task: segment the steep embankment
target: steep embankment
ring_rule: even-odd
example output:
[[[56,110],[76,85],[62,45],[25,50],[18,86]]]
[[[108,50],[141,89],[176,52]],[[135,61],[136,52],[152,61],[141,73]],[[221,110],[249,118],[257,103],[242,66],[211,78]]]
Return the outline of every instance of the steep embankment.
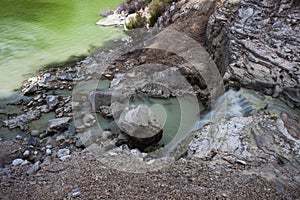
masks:
[[[300,30],[300,7],[298,1],[261,1],[244,0],[240,1],[228,1],[210,18],[207,31],[207,38],[208,50],[214,57],[219,68],[226,73],[224,77],[226,81],[237,81],[244,87],[260,91],[268,95],[279,98],[292,107],[300,107],[300,42],[299,38]]]

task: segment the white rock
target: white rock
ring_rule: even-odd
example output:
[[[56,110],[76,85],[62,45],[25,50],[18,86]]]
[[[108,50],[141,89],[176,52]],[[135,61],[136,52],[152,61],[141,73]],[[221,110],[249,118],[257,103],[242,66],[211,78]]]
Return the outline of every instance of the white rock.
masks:
[[[25,152],[24,150],[23,157],[27,158],[28,156],[29,158],[30,153],[29,149],[28,151],[27,149]]]
[[[38,161],[25,173],[28,175],[30,175],[36,172],[40,169],[40,161]]]
[[[61,157],[60,158],[61,161],[66,161],[70,159],[71,155],[66,155]]]
[[[60,149],[57,153],[57,157],[60,158],[66,156],[70,154],[70,150],[68,149]]]
[[[52,153],[51,149],[48,149],[47,147],[46,152],[47,157],[48,156],[52,154]]]
[[[14,161],[13,159],[12,165],[15,166],[21,165],[24,161],[23,159],[15,159]]]
[[[30,164],[31,163],[27,160],[26,160],[22,162],[21,165],[22,166]]]

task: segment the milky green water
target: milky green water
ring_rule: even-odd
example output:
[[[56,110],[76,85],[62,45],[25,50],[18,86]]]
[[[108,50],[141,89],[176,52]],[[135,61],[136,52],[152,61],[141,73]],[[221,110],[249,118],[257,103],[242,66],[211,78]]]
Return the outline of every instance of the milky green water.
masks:
[[[100,46],[106,41],[115,39],[122,34],[122,28],[104,27],[97,26],[96,23],[101,17],[97,14],[102,10],[114,9],[122,0],[0,0],[0,97],[6,96],[10,95],[15,88],[19,87],[28,74],[34,72],[38,69],[50,63],[66,61],[70,56],[76,56],[87,55],[90,50],[96,46]]]

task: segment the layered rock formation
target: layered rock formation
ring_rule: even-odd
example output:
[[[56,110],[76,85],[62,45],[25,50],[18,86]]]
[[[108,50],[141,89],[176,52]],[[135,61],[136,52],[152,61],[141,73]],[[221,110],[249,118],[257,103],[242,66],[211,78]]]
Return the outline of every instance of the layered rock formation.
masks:
[[[291,106],[300,107],[300,70],[299,66],[300,62],[300,41],[298,36],[300,32],[300,18],[299,5],[290,1],[264,1],[243,0],[239,1],[226,1],[222,7],[214,14],[210,18],[207,31],[207,42],[209,51],[213,55],[220,70],[224,75],[225,80],[232,80],[240,83],[244,87],[261,91],[267,94],[281,99]]]

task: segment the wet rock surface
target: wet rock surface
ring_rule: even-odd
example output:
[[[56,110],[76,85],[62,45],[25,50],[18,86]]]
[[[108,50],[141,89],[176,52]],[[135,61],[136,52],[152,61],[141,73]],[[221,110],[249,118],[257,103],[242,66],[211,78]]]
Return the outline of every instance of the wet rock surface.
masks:
[[[299,6],[291,1],[260,1],[243,0],[239,1],[226,1],[224,5],[210,18],[207,33],[207,38],[209,50],[212,53],[221,72],[226,73],[226,79],[237,81],[244,87],[261,91],[267,94],[281,99],[291,106],[300,107],[300,82],[299,67],[300,61],[299,52],[300,42],[298,37],[300,30],[299,24],[300,19]]]
[[[159,120],[150,109],[147,105],[141,105],[131,108],[125,109],[120,116],[118,123],[119,126],[122,131],[127,134],[134,143],[134,145],[142,149],[143,149],[150,145],[158,142],[162,137],[162,126]]]

